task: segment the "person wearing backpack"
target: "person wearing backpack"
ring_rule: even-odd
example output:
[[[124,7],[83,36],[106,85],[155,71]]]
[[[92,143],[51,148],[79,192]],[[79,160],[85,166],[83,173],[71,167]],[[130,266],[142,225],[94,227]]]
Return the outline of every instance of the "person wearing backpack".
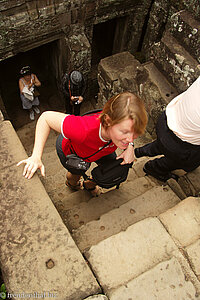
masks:
[[[71,154],[76,154],[75,157],[82,158],[83,164],[91,162],[96,162],[97,164],[106,165],[111,161],[116,159],[115,149],[119,148],[124,151],[116,158],[123,160],[121,165],[129,164],[133,162],[135,158],[134,153],[133,142],[138,136],[143,134],[147,123],[147,114],[142,100],[135,95],[129,92],[125,92],[114,96],[105,104],[101,112],[82,116],[67,115],[62,113],[49,111],[44,112],[37,121],[36,129],[35,140],[32,156],[27,159],[20,161],[17,165],[25,164],[23,174],[25,178],[30,179],[39,168],[42,175],[45,176],[45,170],[41,159],[44,147],[48,136],[51,129],[61,133],[57,140],[56,146],[58,155],[62,165],[66,168],[66,162]],[[77,190],[81,188],[80,178],[84,175],[79,169],[80,163],[76,169],[69,169],[67,176],[66,185],[72,189]],[[87,190],[91,190],[93,196],[98,195],[98,187],[93,180],[89,179],[84,181],[84,186]],[[73,166],[73,158],[72,163]]]

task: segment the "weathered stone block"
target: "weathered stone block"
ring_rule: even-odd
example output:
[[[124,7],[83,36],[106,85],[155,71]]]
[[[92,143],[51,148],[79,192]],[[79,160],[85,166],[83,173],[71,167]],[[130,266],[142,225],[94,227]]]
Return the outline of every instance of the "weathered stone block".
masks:
[[[126,283],[132,279],[138,276],[162,261],[169,259],[176,248],[174,243],[157,218],[148,218],[129,227],[127,230],[109,238],[90,248],[86,255],[93,268],[93,270],[105,291],[115,288]]]
[[[158,264],[158,265],[144,273],[143,274],[112,292],[108,293],[109,299],[112,300],[124,300],[135,299],[140,300],[149,299],[153,300],[162,299],[168,300],[177,299],[189,299],[187,298],[195,299],[196,294],[196,290],[191,281],[186,281],[185,276],[181,267],[177,259],[173,258],[166,261]]]
[[[98,294],[101,290],[92,273],[82,256],[46,192],[37,175],[30,180],[25,179],[22,175],[22,167],[13,166],[2,169],[0,179],[1,186],[0,195],[0,203],[1,207],[0,218],[0,224],[1,228],[0,237],[1,241],[0,246],[0,255],[1,267],[7,291],[11,294],[22,292],[26,294],[36,292],[40,294],[46,292],[46,298],[50,300],[47,291],[55,296],[58,300],[80,300],[92,294]],[[10,297],[17,299],[16,297]]]
[[[199,181],[200,177],[200,167],[196,168],[194,171],[188,172],[186,176],[189,181],[192,185],[195,190],[195,194],[198,195],[200,195],[200,179]]]
[[[167,229],[171,236],[182,246],[187,246],[199,239],[200,235],[200,198],[189,197],[180,203],[171,209],[160,215],[159,218],[164,225]]]
[[[195,243],[187,247],[186,246],[186,251],[191,265],[194,271],[194,272],[200,281],[200,239],[198,239]]]
[[[194,18],[192,14],[187,11],[180,11],[180,12],[173,14],[170,20],[169,21],[168,27],[173,36],[180,42],[191,55],[192,56],[200,63],[200,46],[199,48],[200,42],[200,23],[195,19]]]
[[[196,79],[200,74],[200,67],[195,59],[193,59],[189,53],[179,44],[177,42],[169,33],[165,33],[160,43],[156,43],[153,48],[152,46],[151,53],[151,57],[159,68],[164,71],[164,73],[170,82],[176,87],[179,92],[185,91]]]
[[[97,218],[97,217],[92,221],[84,225],[73,231],[73,236],[77,244],[82,251],[88,248],[113,235],[123,231],[127,229],[131,225],[136,223],[146,218],[151,217],[157,216],[160,212],[165,211],[169,208],[175,206],[180,200],[171,190],[170,188],[154,187],[150,189],[147,187],[145,192],[140,195],[136,196],[131,188],[127,192],[124,196],[116,194],[116,197],[125,197],[124,202],[126,199],[126,194],[128,201],[117,208],[113,209]],[[132,185],[127,183],[125,186],[126,188]],[[142,182],[141,178],[140,180],[135,181],[138,182]],[[75,215],[79,215],[78,211]],[[130,196],[133,192],[133,197]],[[84,221],[84,218],[80,219]],[[119,204],[121,202],[118,200]],[[144,186],[143,189],[144,192]]]
[[[2,169],[9,166],[14,165],[16,165],[20,160],[24,159],[28,156],[27,155],[10,121],[4,121],[0,123],[0,137],[1,135],[0,142],[0,168]]]

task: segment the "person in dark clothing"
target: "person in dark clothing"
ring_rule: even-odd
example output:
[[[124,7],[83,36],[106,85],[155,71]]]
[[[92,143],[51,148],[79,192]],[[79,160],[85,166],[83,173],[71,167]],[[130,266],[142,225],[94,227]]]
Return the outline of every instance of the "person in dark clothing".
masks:
[[[79,71],[73,70],[75,71],[73,71],[69,73],[65,73],[62,80],[62,90],[65,100],[65,107],[66,111],[64,111],[68,114],[80,115],[80,108],[84,98],[83,98],[86,88],[85,80],[82,73]]]
[[[196,81],[184,92],[173,99],[166,107],[166,111],[162,113],[158,120],[156,128],[157,139],[151,143],[135,149],[135,154],[136,158],[144,156],[153,157],[159,155],[163,155],[162,157],[149,161],[145,164],[143,169],[146,174],[154,177],[164,182],[170,178],[178,179],[177,175],[170,172],[177,169],[182,169],[188,172],[193,170],[200,166],[200,104],[200,77],[198,77]]]

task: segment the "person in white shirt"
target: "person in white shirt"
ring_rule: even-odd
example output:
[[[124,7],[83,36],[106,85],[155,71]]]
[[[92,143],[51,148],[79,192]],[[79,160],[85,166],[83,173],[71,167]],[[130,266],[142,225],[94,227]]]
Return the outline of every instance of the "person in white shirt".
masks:
[[[150,161],[145,164],[143,169],[146,174],[154,177],[164,182],[170,178],[178,179],[178,177],[170,172],[177,169],[182,169],[188,172],[193,170],[200,166],[200,77],[198,77],[194,83],[184,92],[177,96],[167,105],[166,109],[159,118],[156,127],[157,139],[151,143],[135,149],[135,154],[136,158],[144,156],[153,157],[159,155],[165,155]]]

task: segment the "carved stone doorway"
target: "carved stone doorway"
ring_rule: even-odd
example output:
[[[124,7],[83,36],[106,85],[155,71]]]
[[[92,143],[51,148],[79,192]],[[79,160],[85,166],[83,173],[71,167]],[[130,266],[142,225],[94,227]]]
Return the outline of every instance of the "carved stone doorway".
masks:
[[[22,67],[28,65],[31,67],[33,73],[35,73],[41,82],[40,93],[40,108],[41,112],[47,110],[60,110],[64,109],[61,97],[58,92],[57,81],[57,75],[59,71],[59,45],[58,41],[55,41],[35,48],[26,52],[20,53],[4,61],[0,62],[0,91],[2,100],[6,110],[6,115],[16,129],[30,122],[29,116],[28,112],[22,109],[21,100],[20,100],[18,83],[19,77],[19,72]]]

